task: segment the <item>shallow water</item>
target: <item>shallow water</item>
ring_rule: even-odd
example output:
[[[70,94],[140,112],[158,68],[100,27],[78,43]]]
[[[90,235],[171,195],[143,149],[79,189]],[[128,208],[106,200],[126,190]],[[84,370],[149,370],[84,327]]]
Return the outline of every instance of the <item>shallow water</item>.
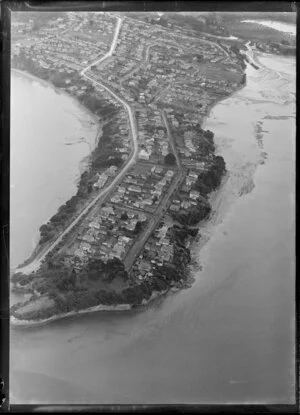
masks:
[[[63,203],[76,193],[77,183],[90,151],[94,148],[97,126],[94,117],[80,106],[74,99],[56,90],[44,82],[40,82],[30,77],[12,72],[11,85],[11,96],[10,189],[10,266],[15,267],[25,260],[32,252],[38,240],[39,235],[38,228],[51,217]],[[83,136],[86,142],[78,142]]]
[[[295,173],[295,58],[261,55],[262,69],[257,71],[249,65],[247,72],[247,86],[232,97],[216,106],[205,126],[214,131],[218,151],[225,159],[228,171],[228,179],[214,199],[215,214],[200,232],[210,238],[199,253],[201,240],[193,245],[193,259],[204,268],[199,272],[199,266],[190,267],[195,280],[191,288],[158,300],[144,312],[114,313],[100,313],[72,318],[34,329],[11,330],[11,383],[12,403],[154,403],[292,403],[294,399],[294,275],[294,230],[295,220],[294,197]],[[283,120],[264,118],[270,116],[288,116]],[[258,133],[258,124],[264,132]]]
[[[245,19],[247,20],[242,20],[242,22],[251,23],[256,23],[269,27],[278,31],[281,31],[289,34],[295,36],[296,34],[296,25],[291,23],[287,23],[274,21],[270,20],[253,20]]]

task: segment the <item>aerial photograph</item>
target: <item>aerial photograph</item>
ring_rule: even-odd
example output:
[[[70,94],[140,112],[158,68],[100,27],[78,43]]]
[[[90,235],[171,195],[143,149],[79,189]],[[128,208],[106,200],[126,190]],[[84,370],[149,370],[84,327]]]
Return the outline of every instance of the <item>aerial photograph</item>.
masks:
[[[90,11],[75,10],[12,10],[10,17],[10,217],[9,404],[144,404],[295,404],[295,153],[296,129],[296,12],[242,11]]]

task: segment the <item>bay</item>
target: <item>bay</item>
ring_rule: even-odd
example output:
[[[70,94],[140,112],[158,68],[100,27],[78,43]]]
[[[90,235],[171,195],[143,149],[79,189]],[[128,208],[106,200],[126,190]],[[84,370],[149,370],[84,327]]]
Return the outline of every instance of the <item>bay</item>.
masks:
[[[69,96],[57,90],[46,83],[31,76],[12,71],[11,84],[10,180],[10,265],[12,269],[29,257],[38,242],[39,232],[39,227],[55,214],[60,206],[77,192],[77,182],[88,160],[88,156],[95,145],[97,126],[97,119]]]
[[[55,322],[47,326],[23,330],[11,329],[10,373],[11,403],[83,403],[119,404],[242,403],[285,404],[294,402],[295,390],[295,351],[294,347],[295,325],[295,277],[294,244],[295,212],[294,202],[295,184],[295,58],[259,54],[261,70],[256,71],[252,66],[247,66],[247,86],[233,96],[217,105],[210,114],[205,127],[214,131],[218,154],[224,156],[228,173],[220,190],[212,198],[214,214],[200,231],[202,238],[194,244],[192,253],[194,265],[189,269],[195,280],[191,288],[158,300],[144,312],[114,313],[97,313]]]

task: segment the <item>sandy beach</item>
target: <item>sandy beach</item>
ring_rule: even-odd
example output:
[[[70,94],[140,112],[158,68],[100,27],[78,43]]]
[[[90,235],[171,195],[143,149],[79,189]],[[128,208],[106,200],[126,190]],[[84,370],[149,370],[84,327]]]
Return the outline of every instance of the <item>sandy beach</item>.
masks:
[[[154,291],[151,296],[148,300],[143,300],[142,304],[136,307],[133,307],[129,304],[119,304],[110,306],[106,305],[99,305],[80,310],[75,311],[75,310],[67,313],[59,314],[53,316],[46,319],[36,320],[20,320],[13,316],[10,316],[10,323],[12,327],[19,328],[26,328],[39,326],[47,324],[55,321],[60,320],[79,315],[100,312],[119,312],[130,311],[134,308],[141,308],[146,306],[156,299],[166,294],[170,291],[175,292],[179,290],[179,288],[173,289],[160,292]]]

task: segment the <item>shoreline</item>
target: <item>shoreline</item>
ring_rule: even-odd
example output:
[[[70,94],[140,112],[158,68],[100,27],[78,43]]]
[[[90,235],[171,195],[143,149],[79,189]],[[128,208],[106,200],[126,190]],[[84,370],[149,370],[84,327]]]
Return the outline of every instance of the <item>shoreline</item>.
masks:
[[[276,21],[268,19],[269,20],[263,19],[245,19],[240,22],[251,23],[252,23],[264,26],[289,35],[292,36],[296,37],[296,24],[288,22],[282,21]]]
[[[99,305],[80,310],[74,310],[66,313],[54,315],[46,319],[36,320],[23,320],[19,319],[14,316],[10,315],[10,326],[21,328],[26,328],[39,326],[47,324],[51,322],[82,314],[86,314],[95,312],[100,311],[115,311],[113,312],[122,311],[131,311],[131,305],[127,304],[120,304],[112,306]]]
[[[90,115],[93,120],[96,131],[95,133],[95,137],[90,144],[93,152],[99,144],[101,137],[102,137],[103,121],[101,121],[99,117],[81,103],[77,98],[70,94],[66,91],[57,87],[47,80],[42,79],[35,75],[34,75],[27,71],[14,68],[11,68],[11,74],[33,80],[46,87],[52,88],[56,93],[65,95],[71,99],[76,105],[80,110]],[[40,234],[38,240],[38,241],[30,256],[26,259],[20,264],[10,267],[10,272],[14,273],[19,268],[26,265],[35,259],[40,255],[42,255],[45,250],[47,250],[48,246],[39,246]],[[88,156],[88,160],[85,158],[80,161],[80,163],[84,163],[85,165],[84,171],[86,171],[92,152]],[[57,211],[51,215],[45,223],[51,219],[51,218]]]
[[[36,327],[60,320],[70,317],[74,317],[83,314],[89,314],[99,312],[127,312],[136,310],[140,310],[148,306],[152,302],[160,298],[165,295],[177,293],[182,289],[191,287],[196,280],[190,275],[189,269],[186,269],[187,276],[186,281],[180,281],[178,285],[169,286],[166,290],[160,292],[158,291],[153,291],[148,301],[144,299],[141,304],[135,305],[131,304],[127,304],[105,305],[101,304],[84,309],[76,310],[61,314],[57,314],[45,319],[37,320],[21,320],[10,314],[10,326],[16,328],[25,328]],[[209,195],[209,200],[212,204],[219,197],[229,177],[229,173],[227,171],[223,177],[220,186]],[[217,214],[218,213],[213,210],[208,218],[201,221],[196,225],[197,229],[201,230],[201,225],[210,226],[216,225],[213,221]],[[210,236],[204,236],[199,239],[195,238],[191,243],[192,245],[198,242],[199,253],[209,240]],[[187,267],[193,264],[189,263]],[[192,249],[192,246],[188,247]]]
[[[225,96],[219,99],[214,105],[210,106],[208,112],[206,113],[208,114],[203,117],[202,122],[201,128],[205,129],[205,125],[207,120],[211,115],[212,110],[223,101],[228,99],[232,97],[233,95],[237,93],[246,86],[247,82],[246,80],[246,83],[238,86],[235,91],[233,91],[227,96]],[[246,67],[245,70],[247,69]],[[245,74],[245,71],[244,72]]]
[[[126,304],[106,305],[101,304],[94,306],[89,307],[85,309],[75,310],[66,313],[58,314],[52,316],[48,318],[39,320],[23,320],[19,319],[12,315],[10,315],[10,326],[16,328],[26,328],[35,327],[43,325],[70,317],[74,317],[79,315],[88,314],[99,312],[127,312],[131,311],[138,310],[149,305],[153,301],[160,297],[167,294],[170,290],[173,293],[180,290],[180,288],[175,287],[171,287],[165,291],[159,292],[153,291],[149,299],[145,301],[144,299],[141,304],[137,305]]]
[[[183,287],[170,286],[167,290],[160,292],[153,292],[148,300],[143,300],[141,304],[138,305],[122,304],[111,306],[107,306],[102,304],[84,309],[80,310],[74,310],[63,314],[57,315],[41,320],[20,320],[10,314],[10,324],[15,327],[24,327],[22,328],[38,326],[69,317],[101,311],[129,311],[133,309],[138,309],[149,304],[149,303],[157,298],[162,296],[169,292],[173,293],[185,287],[190,287],[194,281],[190,276],[189,270],[186,268],[187,277],[187,281],[181,285]],[[246,82],[245,84],[241,84],[233,91],[228,96],[220,98],[214,105],[209,108],[207,115],[203,118],[201,127],[203,128],[207,120],[211,115],[212,110],[221,102],[232,97],[236,93],[246,86]],[[219,193],[223,188],[224,184],[228,179],[229,175],[226,171],[218,188],[211,193],[208,198],[209,202],[217,198]],[[199,222],[196,226],[199,231],[201,230],[201,224],[206,223],[212,223],[216,213],[212,211],[208,218]],[[210,236],[204,237],[199,249],[199,252],[209,240]],[[197,237],[191,243],[191,245],[197,241]],[[246,67],[243,72],[246,73]],[[35,77],[28,74],[32,77],[35,78]]]
[[[49,81],[38,77],[38,76],[34,75],[27,71],[14,68],[11,68],[11,73],[17,75],[23,76],[23,77],[32,79],[32,80],[37,82],[44,86],[52,88],[56,93],[65,95],[66,96],[72,99],[80,109],[89,114],[95,123],[97,127],[97,132],[100,124],[101,127],[102,126],[101,119],[100,121],[99,117],[81,103],[76,97],[72,95],[68,92],[56,86]]]

